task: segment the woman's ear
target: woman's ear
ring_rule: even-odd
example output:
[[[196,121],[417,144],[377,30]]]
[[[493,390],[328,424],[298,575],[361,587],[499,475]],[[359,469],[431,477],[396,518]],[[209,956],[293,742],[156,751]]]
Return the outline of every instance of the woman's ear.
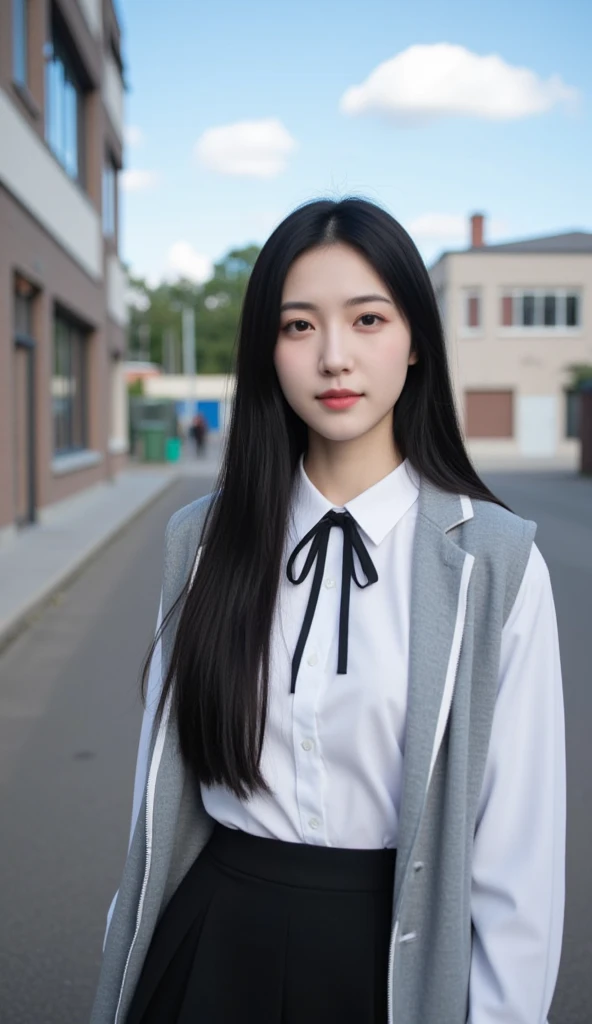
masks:
[[[417,363],[418,361],[418,355],[416,351],[412,349],[408,360],[408,365],[413,365]]]

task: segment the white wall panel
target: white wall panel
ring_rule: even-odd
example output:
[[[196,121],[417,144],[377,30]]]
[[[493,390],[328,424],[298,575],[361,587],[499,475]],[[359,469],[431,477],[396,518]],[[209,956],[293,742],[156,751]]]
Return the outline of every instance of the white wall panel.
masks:
[[[100,218],[90,201],[70,179],[49,152],[42,141],[22,118],[4,92],[0,88],[0,180],[31,214],[95,280],[102,278],[102,232]]]
[[[555,395],[518,395],[517,435],[520,453],[525,456],[552,456],[556,454],[558,439],[558,401]]]
[[[112,453],[122,453],[127,451],[129,447],[128,397],[126,380],[122,361],[117,361],[112,364],[111,373],[111,417],[109,449]]]

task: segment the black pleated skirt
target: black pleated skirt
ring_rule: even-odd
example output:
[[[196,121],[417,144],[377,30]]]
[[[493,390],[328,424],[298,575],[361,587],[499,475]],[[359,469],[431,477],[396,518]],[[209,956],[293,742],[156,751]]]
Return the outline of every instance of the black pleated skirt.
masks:
[[[355,850],[291,843],[257,837],[216,824],[213,835],[176,891],[156,928],[125,1024],[387,1024],[387,989],[394,871],[396,850]]]

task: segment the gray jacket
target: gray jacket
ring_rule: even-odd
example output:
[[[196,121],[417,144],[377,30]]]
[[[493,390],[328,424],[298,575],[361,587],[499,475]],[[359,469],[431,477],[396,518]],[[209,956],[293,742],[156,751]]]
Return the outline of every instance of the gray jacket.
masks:
[[[496,697],[502,628],[515,601],[530,554],[536,526],[490,503],[447,494],[421,479],[413,561],[409,670],[403,789],[395,879],[389,971],[389,1024],[466,1024],[472,942],[470,902],[472,845]],[[214,823],[204,808],[199,788],[182,764],[174,721],[167,715],[152,737],[148,777],[105,944],[102,967],[90,1024],[123,1024],[155,927],[169,899],[210,836]],[[193,567],[211,495],[176,512],[166,529],[163,588],[164,616],[185,584]],[[169,661],[178,617],[176,613],[162,636],[163,671]]]

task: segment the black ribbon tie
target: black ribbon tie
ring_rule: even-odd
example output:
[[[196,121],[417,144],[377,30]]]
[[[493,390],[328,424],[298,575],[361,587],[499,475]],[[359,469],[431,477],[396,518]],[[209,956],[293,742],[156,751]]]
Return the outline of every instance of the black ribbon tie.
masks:
[[[295,585],[301,584],[308,576],[316,559],[316,565],[309,600],[292,662],[291,683],[291,693],[295,692],[297,674],[316,608],[326,561],[330,532],[334,525],[343,529],[343,550],[337,674],[347,674],[349,612],[351,579],[361,590],[378,581],[377,571],[360,535],[356,521],[347,510],[340,512],[331,510],[307,533],[294,549],[287,563],[287,577]],[[296,558],[310,541],[310,549],[300,575],[295,577],[292,570]],[[354,550],[358,558],[367,582],[361,582],[357,577],[354,559]]]

